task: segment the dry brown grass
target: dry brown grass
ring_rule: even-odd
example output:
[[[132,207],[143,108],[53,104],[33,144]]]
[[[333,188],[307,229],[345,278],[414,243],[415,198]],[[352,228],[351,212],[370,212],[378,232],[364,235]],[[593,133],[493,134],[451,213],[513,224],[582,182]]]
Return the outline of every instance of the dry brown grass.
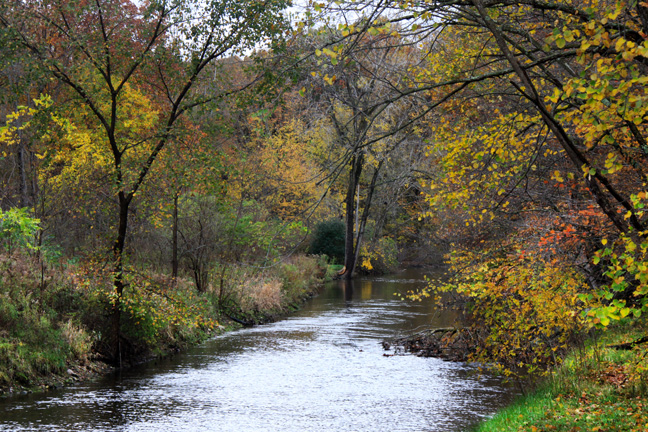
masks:
[[[63,339],[64,337],[76,359],[78,359],[82,365],[87,363],[89,353],[92,351],[93,340],[86,330],[76,325],[72,320],[67,320],[61,327]]]
[[[283,303],[282,300],[282,281],[278,279],[261,276],[257,276],[247,280],[237,289],[238,300],[241,310],[245,313],[249,313],[257,311],[268,311],[281,308]]]

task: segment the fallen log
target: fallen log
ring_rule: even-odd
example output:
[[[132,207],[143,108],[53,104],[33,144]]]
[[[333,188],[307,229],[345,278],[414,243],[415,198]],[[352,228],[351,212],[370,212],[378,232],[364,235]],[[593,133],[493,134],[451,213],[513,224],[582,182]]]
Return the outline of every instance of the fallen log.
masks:
[[[648,342],[648,336],[645,336],[632,342],[625,343],[612,345],[607,345],[607,348],[610,348],[620,350],[630,350],[639,345]]]

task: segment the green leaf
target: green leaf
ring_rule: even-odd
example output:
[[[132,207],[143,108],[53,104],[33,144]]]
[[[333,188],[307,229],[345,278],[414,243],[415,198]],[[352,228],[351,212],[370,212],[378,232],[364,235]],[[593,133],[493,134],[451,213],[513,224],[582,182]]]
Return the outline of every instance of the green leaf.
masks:
[[[572,42],[574,39],[573,33],[569,30],[566,30],[564,33],[565,40],[569,42]]]

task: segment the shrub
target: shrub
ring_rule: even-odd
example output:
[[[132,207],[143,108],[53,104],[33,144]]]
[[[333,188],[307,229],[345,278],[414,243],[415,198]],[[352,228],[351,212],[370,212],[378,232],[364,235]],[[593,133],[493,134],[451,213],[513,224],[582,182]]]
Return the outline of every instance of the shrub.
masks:
[[[326,274],[326,259],[296,255],[259,273],[250,274],[250,268],[232,267],[223,288],[224,292],[217,301],[220,311],[227,316],[248,323],[256,323],[268,321],[290,309],[296,309],[308,297],[312,295],[315,289],[322,281]]]
[[[522,254],[515,248],[477,251],[455,251],[450,257],[451,270],[455,274],[447,283],[442,281],[431,281],[428,289],[410,296],[414,300],[431,295],[442,301],[441,293],[452,293],[452,301],[448,306],[462,306],[456,300],[463,300],[464,321],[463,326],[474,352],[470,356],[470,360],[485,364],[507,376],[514,376],[518,378],[539,377],[562,363],[562,358],[569,348],[583,339],[589,328],[586,321],[580,316],[580,311],[590,309],[595,304],[579,301],[579,294],[588,291],[587,280],[579,273],[558,260],[546,261],[539,255],[534,255],[529,252]]]
[[[14,247],[25,247],[29,249],[35,248],[34,243],[35,235],[38,230],[39,220],[29,216],[27,208],[18,209],[17,207],[3,212],[0,208],[0,245],[4,246],[5,250],[11,253]]]
[[[93,338],[85,329],[75,324],[72,320],[69,320],[61,326],[62,335],[65,341],[68,345],[72,354],[83,364],[87,362],[89,354],[91,353],[93,344]]]
[[[328,256],[333,263],[340,263],[344,262],[345,236],[345,225],[341,220],[334,219],[319,223],[314,230],[313,239],[309,251],[312,254],[324,254]]]
[[[256,312],[261,312],[270,311],[278,309],[282,306],[281,285],[281,281],[275,278],[259,276],[248,279],[240,288],[239,295],[239,302],[241,310],[244,314],[252,314]]]

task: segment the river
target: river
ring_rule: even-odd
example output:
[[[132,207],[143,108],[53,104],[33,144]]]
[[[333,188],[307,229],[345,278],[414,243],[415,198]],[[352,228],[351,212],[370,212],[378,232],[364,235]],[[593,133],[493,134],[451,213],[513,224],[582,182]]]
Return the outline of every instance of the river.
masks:
[[[299,312],[272,324],[238,330],[216,337],[187,352],[99,379],[48,392],[0,399],[0,431],[300,431],[463,431],[511,401],[515,391],[502,385],[498,379],[478,374],[474,366],[409,355],[385,356],[380,341],[407,334],[428,326],[453,325],[454,317],[440,312],[429,302],[400,301],[395,295],[424,284],[421,271],[409,270],[393,276],[356,280],[351,290],[340,281],[330,283]]]

